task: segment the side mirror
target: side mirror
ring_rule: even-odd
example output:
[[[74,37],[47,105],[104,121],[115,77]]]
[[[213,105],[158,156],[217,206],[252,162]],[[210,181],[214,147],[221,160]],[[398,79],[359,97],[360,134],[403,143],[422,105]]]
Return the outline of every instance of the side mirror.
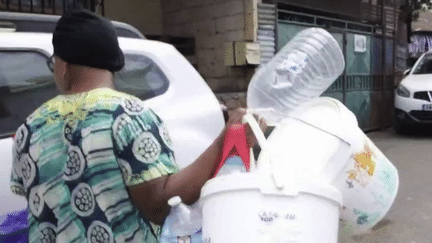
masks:
[[[407,76],[411,70],[412,69],[408,69],[404,71],[403,74],[405,76]]]

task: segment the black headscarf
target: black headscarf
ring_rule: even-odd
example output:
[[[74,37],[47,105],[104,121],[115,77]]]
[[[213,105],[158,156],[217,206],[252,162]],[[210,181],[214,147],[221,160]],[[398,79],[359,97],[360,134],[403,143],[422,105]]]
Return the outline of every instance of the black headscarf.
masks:
[[[62,16],[58,22],[53,34],[53,38],[54,54],[69,63],[108,70],[116,72],[122,69],[125,65],[123,52],[120,49],[115,28],[109,20],[87,10],[79,10],[73,12],[67,13]]]

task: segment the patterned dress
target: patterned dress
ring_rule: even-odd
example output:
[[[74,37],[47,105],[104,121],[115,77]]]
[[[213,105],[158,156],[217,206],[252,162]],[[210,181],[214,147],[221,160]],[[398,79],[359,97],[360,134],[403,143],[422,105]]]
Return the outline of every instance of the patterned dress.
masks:
[[[132,242],[149,243],[158,242],[162,228],[148,221],[131,202],[127,187],[148,181],[164,175],[176,173],[179,167],[175,164],[171,142],[166,128],[159,117],[142,103],[138,98],[106,88],[102,88],[79,94],[57,96],[37,109],[16,132],[13,151],[13,166],[11,178],[11,191],[24,196],[28,199],[29,243],[71,242],[88,243],[104,242],[108,243]]]

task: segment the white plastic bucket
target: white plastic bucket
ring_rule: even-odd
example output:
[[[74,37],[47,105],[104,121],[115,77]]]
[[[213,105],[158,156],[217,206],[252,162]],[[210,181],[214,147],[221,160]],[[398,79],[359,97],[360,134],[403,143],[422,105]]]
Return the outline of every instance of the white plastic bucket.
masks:
[[[351,234],[363,232],[370,229],[383,218],[390,208],[396,196],[399,182],[397,170],[365,134],[359,128],[354,114],[350,111],[340,102],[334,99],[321,97],[314,99],[302,105],[297,109],[286,119],[274,129],[267,141],[270,148],[273,164],[273,170],[280,174],[279,178],[283,178],[282,174],[295,173],[298,177],[314,179],[318,178],[335,187],[342,193],[344,203],[341,210],[342,230],[349,230]],[[268,154],[263,153],[258,160],[258,166],[267,166],[259,162],[267,160]],[[288,185],[292,184],[292,180],[286,177],[281,184]]]
[[[203,243],[236,243],[240,242],[259,243],[297,242],[308,243],[336,243],[338,235],[339,209],[342,204],[342,198],[340,192],[332,187],[321,182],[313,182],[303,183],[299,191],[276,189],[272,180],[258,171],[253,173],[241,173],[237,172],[226,175],[222,175],[208,181],[202,189],[201,197],[203,205]]]
[[[202,189],[201,194],[203,209],[203,242],[222,243],[231,243],[245,242],[252,243],[303,242],[312,243],[316,242],[329,243],[336,243],[338,234],[339,210],[342,204],[342,197],[340,192],[330,185],[320,180],[309,179],[301,180],[302,178],[290,173],[286,175],[292,180],[288,187],[280,184],[283,180],[273,171],[271,155],[259,162],[264,165],[253,172],[247,173],[234,172],[230,174],[222,175],[208,181]],[[251,126],[264,153],[270,154],[269,147],[262,133],[253,117],[249,114],[245,116],[247,121]]]
[[[348,231],[344,234],[353,234],[366,232],[378,223],[387,213],[391,207],[397,194],[399,183],[398,171],[395,167],[367,136],[362,133],[359,138],[363,146],[354,152],[343,169],[338,175],[332,184],[341,191],[344,199],[344,206],[341,210],[341,220],[342,218],[341,230]]]

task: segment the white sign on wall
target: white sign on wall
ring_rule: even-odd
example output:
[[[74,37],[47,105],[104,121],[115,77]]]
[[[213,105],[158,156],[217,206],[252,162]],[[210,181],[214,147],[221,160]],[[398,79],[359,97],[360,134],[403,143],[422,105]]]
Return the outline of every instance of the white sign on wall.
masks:
[[[354,47],[355,45],[354,51],[357,52],[366,52],[366,45],[367,43],[366,36],[362,35],[355,35],[354,38]]]

